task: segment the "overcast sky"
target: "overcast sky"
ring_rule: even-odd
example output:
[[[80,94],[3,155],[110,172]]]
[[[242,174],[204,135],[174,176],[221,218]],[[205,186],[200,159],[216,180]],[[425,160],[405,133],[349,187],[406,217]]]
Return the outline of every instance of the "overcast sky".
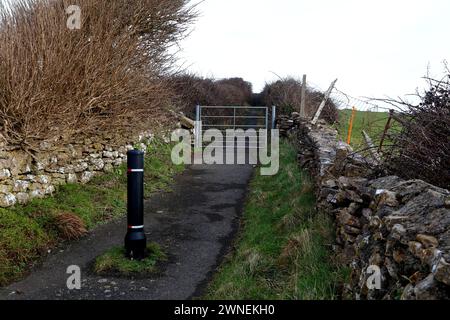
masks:
[[[277,79],[276,75],[300,77],[306,72],[309,82],[325,90],[335,78],[339,79],[337,86],[340,90],[357,97],[395,97],[414,92],[417,87],[424,88],[425,82],[420,78],[426,74],[429,65],[431,74],[438,77],[443,74],[443,60],[450,60],[450,42],[449,38],[450,24],[450,1],[446,0],[279,0],[205,0],[197,6],[201,14],[188,38],[181,43],[180,62],[190,70],[205,76],[212,76],[218,78],[239,76],[253,83],[255,93],[260,91],[266,82]],[[195,4],[201,0],[192,0]]]
[[[305,72],[312,83],[326,89],[331,81],[338,77],[338,88],[349,94],[357,96],[383,97],[388,96],[395,97],[414,92],[417,87],[423,87],[424,83],[421,77],[425,75],[429,64],[433,74],[441,76],[443,71],[443,61],[450,59],[449,20],[450,0],[380,0],[374,1],[352,0],[206,0],[197,7],[201,14],[192,33],[181,45],[183,51],[180,56],[189,69],[206,76],[223,77],[240,76],[253,83],[255,92],[261,90],[265,82],[277,79],[273,72],[281,76],[290,75],[300,77]]]

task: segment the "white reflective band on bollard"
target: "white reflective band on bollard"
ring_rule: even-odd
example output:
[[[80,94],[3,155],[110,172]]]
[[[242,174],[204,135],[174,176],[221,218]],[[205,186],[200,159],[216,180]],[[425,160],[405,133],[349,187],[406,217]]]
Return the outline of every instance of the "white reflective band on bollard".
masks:
[[[140,229],[144,228],[144,225],[140,226],[129,226],[129,229]]]

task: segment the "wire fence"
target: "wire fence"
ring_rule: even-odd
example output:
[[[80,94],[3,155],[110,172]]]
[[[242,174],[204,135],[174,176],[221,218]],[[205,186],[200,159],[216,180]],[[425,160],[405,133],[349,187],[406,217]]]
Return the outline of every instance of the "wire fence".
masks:
[[[335,86],[330,95],[330,99],[338,109],[338,121],[335,126],[339,132],[341,139],[349,144],[357,151],[365,153],[375,148],[378,153],[382,152],[383,148],[391,143],[393,136],[401,130],[401,116],[390,108],[379,104],[369,99],[355,97],[346,93]],[[308,81],[308,88],[314,95],[314,92],[321,93],[325,91],[320,86]],[[372,146],[368,147],[368,141]]]

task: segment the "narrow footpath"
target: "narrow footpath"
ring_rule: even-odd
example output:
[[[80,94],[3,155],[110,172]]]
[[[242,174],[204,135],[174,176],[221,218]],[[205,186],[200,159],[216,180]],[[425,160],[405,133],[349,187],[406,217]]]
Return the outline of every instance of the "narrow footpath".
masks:
[[[162,274],[151,279],[104,278],[94,275],[91,270],[94,259],[113,246],[122,245],[126,230],[126,222],[125,218],[98,227],[86,237],[63,247],[48,256],[42,264],[25,279],[0,290],[0,299],[25,299],[29,300],[44,299],[60,300],[77,299],[121,299],[134,300],[157,299],[191,299],[202,295],[216,268],[230,248],[230,244],[237,230],[245,199],[248,184],[254,168],[249,165],[221,165],[205,166],[189,166],[184,173],[176,177],[172,192],[155,194],[146,201],[145,210],[146,231],[148,240],[160,243],[169,257],[169,261],[162,267]],[[75,264],[82,269],[82,290],[68,290],[66,284],[68,276],[67,267]]]

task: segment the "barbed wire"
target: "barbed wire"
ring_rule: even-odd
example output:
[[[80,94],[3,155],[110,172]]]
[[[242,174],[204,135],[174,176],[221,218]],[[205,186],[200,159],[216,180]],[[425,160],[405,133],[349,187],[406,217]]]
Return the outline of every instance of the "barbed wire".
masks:
[[[339,88],[335,86],[332,91],[330,98],[337,106],[340,109],[351,109],[354,107],[358,110],[362,111],[383,112],[387,112],[392,109],[398,109],[398,107],[392,106],[386,106],[387,104],[385,100],[376,99],[365,97],[356,97],[345,92]],[[323,87],[315,83],[308,80],[308,88],[314,92],[323,92],[327,91]],[[377,102],[381,102],[383,105],[376,103]]]
[[[392,105],[382,99],[374,99],[366,97],[356,97],[345,92],[338,87],[334,87],[330,95],[330,100],[338,109],[337,121],[334,125],[343,141],[350,141],[354,151],[371,157],[375,147],[381,156],[383,147],[388,147],[396,136],[402,131],[402,122],[398,120],[393,115],[401,114],[402,110],[394,104]],[[310,101],[318,106],[322,100],[327,89],[313,82],[308,80],[307,86],[308,94],[314,98]],[[392,110],[396,112],[391,113]]]
[[[368,100],[350,95],[339,89],[339,88],[335,87],[331,94],[331,99],[337,101],[346,108],[352,109],[354,106],[358,110],[362,111],[366,111],[379,112],[385,110],[389,110],[389,108],[383,107]]]

